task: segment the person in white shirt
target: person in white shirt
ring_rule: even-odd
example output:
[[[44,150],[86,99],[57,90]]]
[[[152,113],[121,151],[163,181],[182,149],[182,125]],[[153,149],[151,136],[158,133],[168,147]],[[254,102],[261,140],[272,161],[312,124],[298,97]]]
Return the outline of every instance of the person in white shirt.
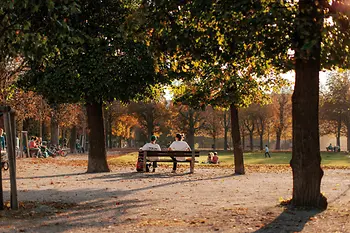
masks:
[[[191,151],[191,147],[186,143],[188,142],[182,141],[183,136],[180,134],[176,134],[175,139],[175,141],[169,146],[168,150],[173,151]],[[177,163],[177,161],[183,161],[187,159],[185,157],[181,157],[177,158],[176,157],[172,157],[173,161],[173,168],[172,173],[176,173]]]
[[[141,149],[141,150],[146,151],[161,151],[160,145],[156,143],[157,137],[154,135],[152,135],[151,138],[151,142],[145,144]],[[153,166],[152,164],[153,169],[152,172],[155,172],[155,168],[157,167],[157,162],[159,159],[159,157],[150,157],[148,160],[153,162]]]
[[[267,145],[265,145],[265,158],[267,158],[267,155],[270,159],[271,157],[269,153],[269,149]]]

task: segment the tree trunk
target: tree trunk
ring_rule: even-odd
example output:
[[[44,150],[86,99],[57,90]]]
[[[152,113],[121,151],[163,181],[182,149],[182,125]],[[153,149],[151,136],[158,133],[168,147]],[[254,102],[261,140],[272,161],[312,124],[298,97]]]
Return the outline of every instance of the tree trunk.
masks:
[[[50,144],[53,145],[58,146],[59,144],[59,131],[58,120],[56,115],[56,111],[54,109],[54,113],[51,118],[51,122],[50,127],[51,137]]]
[[[350,121],[346,123],[347,133],[347,151],[350,151]]]
[[[322,10],[315,5],[317,1],[309,0],[299,0],[299,12],[297,17],[296,32],[296,50],[295,54],[296,58],[295,69],[296,78],[294,92],[292,97],[293,135],[293,147],[292,158],[290,163],[293,173],[293,195],[291,203],[295,206],[304,206],[315,207],[323,209],[327,209],[327,199],[321,194],[320,190],[321,180],[323,176],[323,171],[320,166],[321,160],[320,152],[318,106],[319,108],[319,77],[320,63],[321,41],[321,34],[323,23],[323,19]],[[316,42],[308,46],[304,46],[311,41]]]
[[[228,149],[228,137],[227,139],[228,135],[228,133],[225,128],[224,137],[224,150],[227,151]]]
[[[253,132],[251,132],[249,133],[250,145],[250,150],[253,151],[254,150],[253,137]]]
[[[232,140],[233,146],[234,156],[235,174],[245,174],[244,166],[243,153],[241,142],[240,131],[238,115],[238,111],[237,107],[233,104],[230,105],[231,119],[231,128]]]
[[[225,110],[224,117],[224,150],[227,151],[228,149],[228,132],[227,121],[228,121],[226,113],[227,113]]]
[[[86,104],[87,116],[88,120],[89,136],[89,143],[88,164],[88,168],[87,172],[90,173],[105,172],[109,172],[110,170],[107,163],[106,146],[105,141],[103,115],[102,108],[102,104],[97,102],[96,102]]]
[[[72,153],[76,153],[77,151],[76,152],[76,147],[77,131],[77,127],[75,126],[73,126],[71,130],[70,139],[70,152]]]
[[[192,150],[196,149],[194,147],[195,141],[194,143],[195,129],[194,115],[194,111],[193,109],[189,109],[188,111],[189,115],[189,128],[187,134],[188,134],[187,137],[188,138],[187,141]]]
[[[340,144],[341,130],[341,118],[340,118],[337,123],[337,129],[336,142],[336,146],[339,146],[340,148]]]
[[[263,131],[259,134],[260,140],[260,150],[263,150],[264,149],[263,142],[263,136],[264,132]]]
[[[216,149],[216,137],[213,137],[213,141],[214,149]]]
[[[281,148],[280,144],[281,140],[281,132],[277,131],[276,134],[276,145],[275,149],[278,150],[282,149]]]

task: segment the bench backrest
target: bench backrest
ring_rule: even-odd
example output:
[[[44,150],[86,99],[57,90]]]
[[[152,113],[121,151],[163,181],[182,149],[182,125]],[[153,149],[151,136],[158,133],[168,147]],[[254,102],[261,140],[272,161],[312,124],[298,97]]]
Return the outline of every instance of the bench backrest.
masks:
[[[167,157],[171,156],[182,157],[192,157],[192,151],[139,151],[139,154],[144,154],[142,153],[147,152],[147,157]],[[195,157],[199,157],[200,152],[199,151],[195,151]]]

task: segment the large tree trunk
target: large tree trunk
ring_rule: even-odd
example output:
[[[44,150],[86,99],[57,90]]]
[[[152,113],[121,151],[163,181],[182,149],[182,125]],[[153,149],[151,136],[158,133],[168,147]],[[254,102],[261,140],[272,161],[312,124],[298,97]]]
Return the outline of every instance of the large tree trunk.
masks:
[[[59,144],[59,128],[57,116],[56,111],[55,109],[54,112],[52,116],[51,115],[51,120],[50,127],[51,137],[50,144],[53,145],[58,146]]]
[[[244,164],[243,157],[243,151],[241,143],[240,131],[238,115],[238,111],[237,107],[233,104],[230,105],[231,119],[231,128],[232,140],[233,146],[234,156],[235,174],[245,174]]]
[[[69,142],[70,148],[70,152],[72,153],[76,153],[77,151],[76,152],[76,147],[77,131],[77,127],[75,126],[73,126],[71,130],[70,137],[70,144]]]
[[[317,1],[309,0],[299,0],[299,13],[297,17],[298,21],[296,25],[296,39],[297,45],[295,54],[296,58],[295,70],[296,76],[294,92],[292,97],[293,135],[293,147],[292,158],[290,163],[293,173],[293,191],[292,204],[295,206],[307,206],[320,208],[324,209],[327,208],[327,199],[321,194],[320,190],[321,180],[323,176],[323,171],[320,166],[321,160],[320,154],[318,108],[319,106],[319,78],[320,62],[321,40],[321,31],[323,24],[323,19],[322,10],[315,5]],[[311,41],[316,43],[310,44]]]
[[[106,146],[105,141],[103,115],[102,108],[102,104],[97,102],[93,102],[95,103],[90,103],[86,104],[87,116],[88,120],[89,136],[89,143],[88,164],[88,168],[87,173],[105,172],[109,172],[110,170],[107,163]]]
[[[276,145],[275,149],[278,150],[282,149],[281,148],[280,144],[281,140],[281,133],[282,132],[278,131],[276,133]]]

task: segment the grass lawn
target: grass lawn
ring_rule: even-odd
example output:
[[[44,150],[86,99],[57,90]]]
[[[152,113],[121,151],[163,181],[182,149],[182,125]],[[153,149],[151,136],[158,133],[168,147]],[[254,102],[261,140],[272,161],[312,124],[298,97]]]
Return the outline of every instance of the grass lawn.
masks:
[[[244,163],[247,164],[289,164],[291,157],[292,152],[270,152],[271,158],[265,158],[263,152],[255,152],[253,153],[244,153]],[[322,160],[322,165],[333,166],[345,166],[350,167],[350,156],[345,154],[344,152],[337,153],[329,152],[321,152]],[[123,156],[117,158],[113,158],[109,159],[109,164],[131,164],[135,165],[137,158],[137,153],[130,153]],[[233,164],[233,151],[227,152],[219,152],[219,160],[221,165],[229,165]],[[197,160],[201,163],[207,160],[207,153],[203,153]]]

